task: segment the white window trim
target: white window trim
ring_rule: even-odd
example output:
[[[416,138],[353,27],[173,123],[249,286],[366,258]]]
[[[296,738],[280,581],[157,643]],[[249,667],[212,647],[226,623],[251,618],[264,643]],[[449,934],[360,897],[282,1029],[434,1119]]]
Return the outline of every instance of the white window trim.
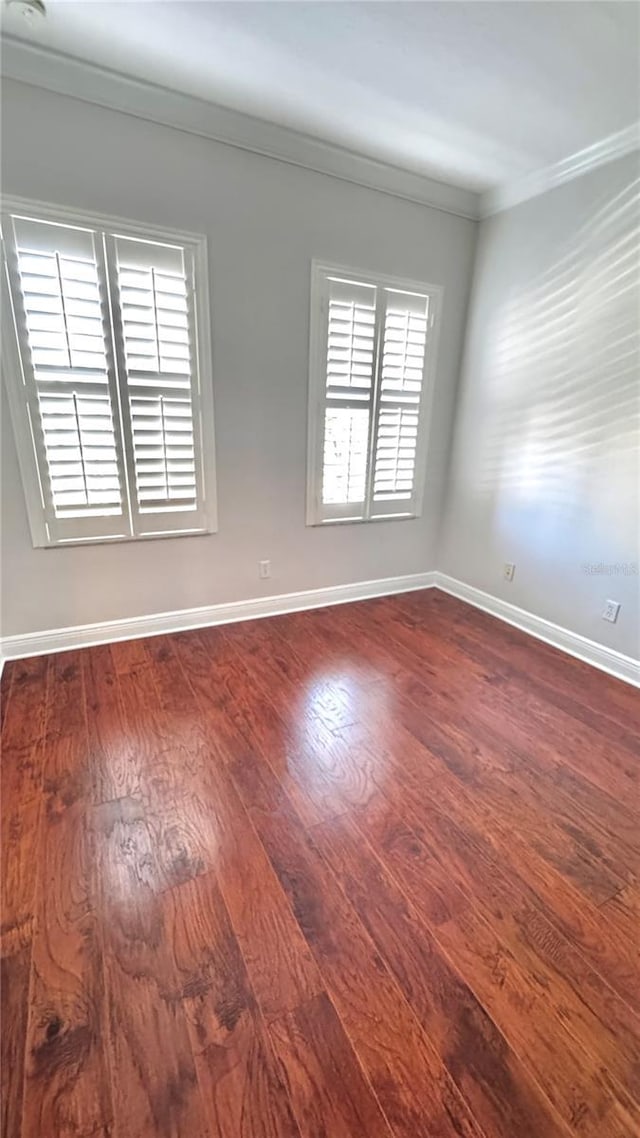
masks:
[[[34,547],[51,549],[74,545],[137,541],[199,535],[218,531],[211,336],[208,244],[206,236],[176,229],[167,230],[160,227],[115,216],[77,210],[52,203],[15,196],[2,196],[2,215],[22,214],[55,223],[101,230],[115,230],[139,239],[183,246],[193,254],[197,286],[195,290],[196,342],[198,385],[198,404],[194,418],[194,430],[199,420],[202,467],[202,486],[204,525],[195,530],[165,531],[120,535],[75,537],[67,541],[50,542],[47,532],[44,501],[27,402],[23,393],[24,375],[13,315],[13,305],[9,287],[4,244],[2,251],[1,290],[2,312],[2,352],[0,358],[9,405],[32,540]]]
[[[311,268],[309,355],[306,526],[317,526],[372,523],[381,521],[404,520],[420,517],[423,509],[427,464],[430,447],[438,347],[444,291],[443,286],[358,269],[354,267],[313,259]],[[414,507],[411,511],[372,515],[367,517],[349,515],[349,505],[344,505],[344,516],[324,517],[322,490],[326,377],[327,332],[325,283],[327,275],[335,275],[369,285],[428,295],[430,313],[424,374],[419,411],[421,424],[416,454]],[[372,429],[375,436],[376,423]]]

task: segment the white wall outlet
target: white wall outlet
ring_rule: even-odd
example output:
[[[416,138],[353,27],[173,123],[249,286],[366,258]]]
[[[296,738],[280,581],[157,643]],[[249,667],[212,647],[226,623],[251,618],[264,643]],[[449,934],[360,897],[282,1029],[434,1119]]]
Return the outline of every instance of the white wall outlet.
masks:
[[[268,579],[271,573],[270,560],[260,560],[259,563],[259,579]]]
[[[620,608],[620,603],[612,600],[606,600],[603,612],[601,618],[612,623],[616,623]]]
[[[506,562],[508,563],[504,563],[503,575],[505,580],[509,582],[513,581],[516,567],[514,563]]]

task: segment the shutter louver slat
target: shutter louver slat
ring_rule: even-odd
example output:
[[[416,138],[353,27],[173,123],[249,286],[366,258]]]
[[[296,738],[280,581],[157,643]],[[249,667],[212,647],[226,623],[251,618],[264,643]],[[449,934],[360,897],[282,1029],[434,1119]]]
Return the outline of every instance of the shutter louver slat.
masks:
[[[181,249],[116,238],[119,293],[136,493],[139,512],[143,513],[196,509],[198,505],[198,471],[193,418],[193,374],[192,369],[193,329],[190,316],[189,287]]]
[[[410,501],[414,496],[419,424],[425,361],[428,314],[428,297],[386,289],[385,317],[382,350],[380,390],[373,479],[373,502],[390,504]]]
[[[323,453],[322,500],[325,505],[340,507],[365,501],[370,413],[374,373],[376,288],[367,285],[332,279],[329,284],[326,365],[326,400]]]
[[[112,407],[99,272],[92,232],[16,218],[14,222],[16,256],[28,349],[32,367],[44,459],[47,469],[53,515],[56,520],[75,518],[123,515],[122,488]]]
[[[131,414],[138,499],[148,507],[161,506],[171,502],[178,504],[194,501],[196,496],[196,481],[193,425],[190,401],[171,399],[162,396],[147,398],[131,398]]]

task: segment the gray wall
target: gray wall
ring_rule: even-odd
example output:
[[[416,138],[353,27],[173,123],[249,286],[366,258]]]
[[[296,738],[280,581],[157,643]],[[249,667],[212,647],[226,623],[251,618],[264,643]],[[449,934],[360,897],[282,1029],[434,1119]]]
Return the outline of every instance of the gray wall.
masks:
[[[3,192],[209,235],[219,515],[218,535],[40,551],[32,548],[8,414],[3,415],[2,559],[3,633],[9,635],[422,571],[435,566],[435,549],[476,230],[474,223],[384,194],[25,85],[6,82],[3,103]],[[444,285],[445,295],[424,513],[419,520],[321,528],[305,528],[305,493],[309,277],[312,257]],[[258,581],[257,562],[271,558],[272,580]]]
[[[446,499],[437,550],[467,297],[477,228],[472,222],[358,186],[24,85],[6,82],[3,106],[3,191],[209,235],[210,245],[220,533],[212,536],[35,551],[31,545],[10,422],[5,412],[2,427],[2,611],[5,636],[285,592],[439,569],[563,626],[632,655],[638,654],[638,576],[585,571],[585,566],[624,566],[638,563],[637,366],[637,264],[632,236],[638,222],[637,159],[622,159],[482,223]],[[312,256],[445,285],[444,311],[424,514],[419,520],[324,528],[304,525],[305,494],[309,271]],[[618,625],[604,624],[599,612],[608,597],[623,603]],[[258,581],[257,561],[272,560],[272,579]],[[508,560],[518,565],[512,585],[502,581],[502,564]]]
[[[638,414],[640,397],[638,367],[638,155],[619,160],[482,223],[438,560],[439,569],[573,631],[631,655],[639,654],[639,577],[628,571],[640,560],[638,498]],[[622,603],[618,625],[602,622],[601,609],[609,597]],[[514,583],[503,582],[502,567],[507,560],[517,564]]]

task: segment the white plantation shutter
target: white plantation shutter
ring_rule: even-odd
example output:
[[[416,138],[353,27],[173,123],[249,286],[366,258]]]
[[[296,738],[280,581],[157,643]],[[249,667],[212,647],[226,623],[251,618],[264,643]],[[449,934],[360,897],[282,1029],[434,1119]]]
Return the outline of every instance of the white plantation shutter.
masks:
[[[115,236],[109,242],[115,264],[116,324],[121,330],[119,361],[122,378],[123,411],[129,444],[133,507],[138,532],[149,533],[180,529],[199,529],[202,523],[202,479],[201,444],[197,427],[199,399],[195,325],[193,263],[184,248]]]
[[[22,359],[25,394],[38,467],[46,524],[51,542],[71,540],[81,532],[83,536],[126,536],[129,531],[123,460],[117,420],[117,393],[111,355],[107,297],[100,245],[93,231],[15,217],[7,225],[8,262]]]
[[[198,336],[195,282],[196,262],[203,273],[202,242],[171,243],[108,231],[108,227],[68,224],[46,212],[40,217],[7,214],[2,221],[9,296],[5,309],[10,311],[19,357],[4,363],[35,545],[206,531],[212,527],[212,493],[206,502],[205,483],[212,480],[213,442],[209,403],[207,465],[203,461],[203,399],[200,387],[200,362],[207,357],[205,336]],[[204,295],[198,313],[206,324],[206,276]]]
[[[325,403],[326,407],[322,471],[322,501],[326,510],[338,516],[348,515],[365,501],[370,414],[374,371],[376,290],[372,287],[348,281],[329,280],[327,304],[328,308]]]
[[[398,290],[384,289],[384,320],[381,352],[377,423],[373,464],[372,515],[409,512],[415,499],[416,487],[416,469],[425,365],[429,297],[424,295],[412,294]]]
[[[383,278],[361,278],[324,266],[314,265],[312,290],[308,502],[309,524],[399,516],[414,516],[419,512],[426,454],[427,406],[430,393],[427,375],[439,289],[408,285],[404,288]]]

